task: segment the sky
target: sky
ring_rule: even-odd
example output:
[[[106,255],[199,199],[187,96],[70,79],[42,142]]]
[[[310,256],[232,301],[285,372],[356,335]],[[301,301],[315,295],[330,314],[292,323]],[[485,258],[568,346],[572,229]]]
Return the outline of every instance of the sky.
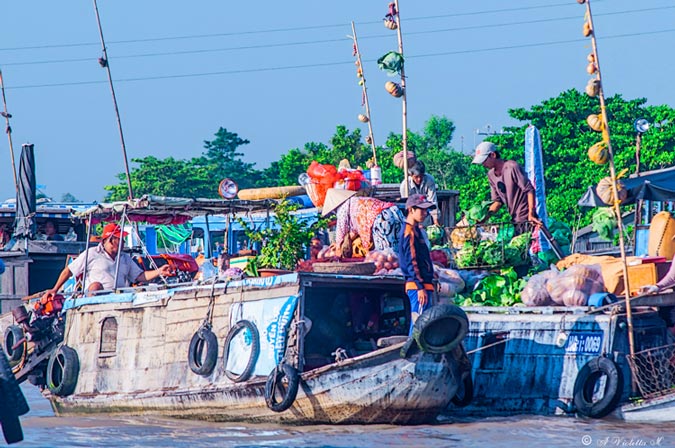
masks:
[[[364,64],[376,144],[382,144],[390,132],[401,133],[401,101],[390,96],[382,87],[390,78],[377,68],[376,59],[398,46],[396,33],[382,26],[388,3],[384,0],[254,2],[149,0],[98,0],[98,6],[129,159],[149,156],[188,159],[202,154],[205,144],[221,126],[252,142],[242,148],[243,159],[262,169],[285,153],[308,142],[328,142],[338,124],[368,132],[356,116],[363,111],[353,58],[350,22],[354,21]],[[399,1],[406,64],[409,130],[420,132],[430,116],[445,116],[457,125],[452,147],[468,153],[488,134],[518,123],[508,117],[510,108],[528,108],[571,88],[583,90],[588,78],[585,68],[591,40],[582,36],[585,8],[574,0],[479,0],[468,2],[441,0]],[[36,175],[43,192],[58,201],[67,192],[82,201],[101,201],[105,197],[104,185],[117,184],[116,174],[124,172],[124,161],[107,74],[96,61],[103,54],[92,1],[59,2],[38,0],[29,2],[4,2],[0,10],[0,58],[17,165],[23,143],[35,144]],[[649,105],[666,104],[675,108],[671,55],[675,42],[675,3],[671,0],[591,0],[605,94],[620,94],[626,99],[647,98]],[[7,135],[0,136],[0,201],[15,196]]]

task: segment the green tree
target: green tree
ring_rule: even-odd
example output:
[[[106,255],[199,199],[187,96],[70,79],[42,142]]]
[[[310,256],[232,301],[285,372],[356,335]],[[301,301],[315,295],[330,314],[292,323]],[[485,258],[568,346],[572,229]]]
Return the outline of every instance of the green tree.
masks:
[[[61,198],[61,202],[67,202],[71,203],[80,202],[75,196],[68,192],[66,193],[64,193]]]

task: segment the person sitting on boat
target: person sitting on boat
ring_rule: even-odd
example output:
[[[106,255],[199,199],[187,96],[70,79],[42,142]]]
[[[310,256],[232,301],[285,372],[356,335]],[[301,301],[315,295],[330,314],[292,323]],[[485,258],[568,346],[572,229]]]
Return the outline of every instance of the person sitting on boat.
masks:
[[[492,203],[489,208],[488,213],[485,219],[499,211],[502,205],[506,205],[509,214],[515,226],[516,235],[529,231],[528,222],[538,226],[543,225],[537,215],[535,205],[535,191],[524,170],[518,163],[512,160],[502,160],[496,146],[490,142],[482,142],[476,148],[475,156],[472,161],[473,164],[479,164],[488,169],[488,178],[490,186]]]
[[[413,325],[418,316],[431,305],[430,299],[434,289],[433,285],[434,271],[429,248],[424,239],[420,225],[427,217],[429,212],[435,205],[422,194],[413,194],[406,200],[406,208],[408,212],[404,228],[401,234],[398,250],[399,261],[405,280],[405,289],[411,304],[411,317],[410,334],[412,334]]]
[[[411,195],[416,194],[421,194],[425,196],[427,200],[435,205],[435,209],[431,210],[422,225],[426,227],[432,224],[439,226],[439,220],[437,206],[437,186],[435,180],[432,175],[426,173],[425,164],[420,160],[416,160],[408,169],[408,177],[400,184],[400,193],[402,198],[406,198]],[[408,195],[405,194],[405,185],[407,179],[408,185]]]
[[[399,236],[405,218],[395,204],[370,197],[355,196],[357,191],[338,189],[328,189],[321,216],[326,216],[335,209],[337,217],[335,243],[335,247],[341,248],[344,241],[352,235],[357,235],[360,239],[361,245],[365,251],[370,251],[372,242],[373,250],[397,249]]]
[[[56,224],[53,220],[47,220],[44,224],[44,231],[45,239],[49,241],[64,241],[64,237],[58,233],[58,228]]]
[[[120,251],[124,244],[124,238],[128,232],[122,232],[118,224],[110,223],[104,227],[99,245],[91,248],[81,254],[68,266],[61,272],[53,288],[47,292],[56,293],[71,276],[80,277],[86,271],[84,291],[112,290],[116,288],[127,287],[132,283],[143,282],[148,282],[160,276],[168,276],[172,274],[172,269],[170,265],[166,264],[157,269],[150,271],[144,271],[134,262],[129,254]],[[118,263],[117,258],[119,254],[119,268],[116,284],[115,277]]]

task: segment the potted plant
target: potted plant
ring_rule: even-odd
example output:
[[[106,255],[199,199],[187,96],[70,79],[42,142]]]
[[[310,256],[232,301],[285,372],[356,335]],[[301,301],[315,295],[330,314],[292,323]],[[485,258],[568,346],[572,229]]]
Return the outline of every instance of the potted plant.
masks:
[[[326,228],[327,220],[318,216],[314,219],[303,219],[292,213],[299,208],[299,205],[289,201],[284,198],[273,206],[273,225],[260,230],[249,226],[244,220],[238,219],[251,243],[261,243],[259,254],[252,262],[258,273],[267,268],[291,271],[295,269],[298,262],[303,259],[311,240],[319,230]]]

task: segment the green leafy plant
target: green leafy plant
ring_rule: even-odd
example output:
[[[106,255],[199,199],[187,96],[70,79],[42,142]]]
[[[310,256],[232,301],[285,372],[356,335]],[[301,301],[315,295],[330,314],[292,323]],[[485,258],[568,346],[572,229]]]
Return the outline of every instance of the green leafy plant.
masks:
[[[304,258],[306,248],[317,231],[326,228],[327,220],[317,216],[316,219],[303,219],[292,213],[300,207],[296,204],[283,199],[274,206],[273,226],[262,229],[251,227],[242,219],[237,220],[242,226],[246,235],[252,243],[258,242],[262,244],[261,252],[254,261],[255,272],[259,268],[276,268],[294,270],[299,260]]]
[[[521,298],[521,293],[526,284],[526,280],[519,278],[513,268],[502,269],[499,273],[494,273],[482,279],[471,293],[466,295],[458,294],[455,299],[456,303],[461,306],[502,306],[500,307],[513,306],[522,303]]]

